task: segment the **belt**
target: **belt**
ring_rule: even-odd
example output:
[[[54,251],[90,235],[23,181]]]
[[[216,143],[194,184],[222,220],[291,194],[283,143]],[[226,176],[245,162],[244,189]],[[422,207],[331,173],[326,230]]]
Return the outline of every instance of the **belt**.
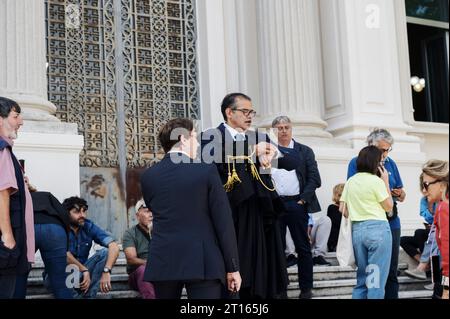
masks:
[[[300,195],[297,195],[293,196],[280,196],[280,198],[284,201],[298,201],[302,198],[301,197]]]

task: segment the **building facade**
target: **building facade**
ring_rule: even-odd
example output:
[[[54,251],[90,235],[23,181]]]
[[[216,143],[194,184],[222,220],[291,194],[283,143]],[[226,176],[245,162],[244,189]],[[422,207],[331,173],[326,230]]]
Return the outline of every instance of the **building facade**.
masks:
[[[448,0],[425,1],[419,0],[150,0],[0,0],[0,95],[16,99],[24,108],[26,121],[15,150],[26,162],[26,172],[38,188],[52,191],[61,199],[79,193],[89,200],[91,217],[118,236],[133,220],[132,208],[139,195],[139,173],[158,158],[157,130],[169,118],[181,116],[198,120],[203,129],[216,126],[222,121],[220,102],[227,93],[239,91],[252,96],[258,115],[255,126],[267,128],[276,116],[287,115],[293,120],[295,139],[314,148],[324,184],[317,194],[324,209],[330,204],[333,186],[345,181],[348,161],[365,145],[365,138],[373,127],[389,128],[396,140],[391,156],[398,164],[409,197],[399,208],[405,234],[422,226],[418,211],[420,196],[418,182],[421,166],[430,158],[448,159]]]

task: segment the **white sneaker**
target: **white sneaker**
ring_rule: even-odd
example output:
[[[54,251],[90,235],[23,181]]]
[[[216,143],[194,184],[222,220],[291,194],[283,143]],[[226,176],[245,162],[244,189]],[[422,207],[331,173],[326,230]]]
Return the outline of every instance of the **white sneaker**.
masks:
[[[410,277],[421,280],[426,280],[427,278],[426,273],[415,268],[416,269],[410,270],[409,269],[405,271],[405,274]]]
[[[430,284],[424,286],[424,289],[432,291],[434,290],[434,283],[430,283]]]

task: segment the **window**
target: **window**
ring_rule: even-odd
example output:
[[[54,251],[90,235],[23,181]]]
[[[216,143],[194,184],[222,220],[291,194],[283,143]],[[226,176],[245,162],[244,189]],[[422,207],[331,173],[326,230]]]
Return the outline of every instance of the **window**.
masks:
[[[408,25],[408,35],[411,75],[426,79],[426,84],[425,89],[420,92],[413,91],[413,103],[415,111],[415,120],[427,122],[449,123],[448,93],[449,79],[449,57],[448,44],[449,34],[448,11],[448,0],[405,0]]]
[[[449,23],[448,12],[449,7],[448,0],[406,0],[406,6],[407,16],[430,20],[445,22]]]

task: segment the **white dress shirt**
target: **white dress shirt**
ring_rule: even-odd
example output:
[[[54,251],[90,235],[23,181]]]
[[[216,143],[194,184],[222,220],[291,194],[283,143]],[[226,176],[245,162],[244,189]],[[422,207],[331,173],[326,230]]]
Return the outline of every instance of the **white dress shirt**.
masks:
[[[246,138],[245,133],[246,132],[242,133],[240,132],[228,125],[229,124],[224,123],[225,128],[226,128],[233,138],[234,141],[245,141]]]
[[[289,171],[282,169],[272,168],[272,176],[277,192],[281,196],[296,196],[300,194],[300,186],[298,178],[295,170]],[[288,147],[288,148],[294,149],[294,141],[292,140]]]

